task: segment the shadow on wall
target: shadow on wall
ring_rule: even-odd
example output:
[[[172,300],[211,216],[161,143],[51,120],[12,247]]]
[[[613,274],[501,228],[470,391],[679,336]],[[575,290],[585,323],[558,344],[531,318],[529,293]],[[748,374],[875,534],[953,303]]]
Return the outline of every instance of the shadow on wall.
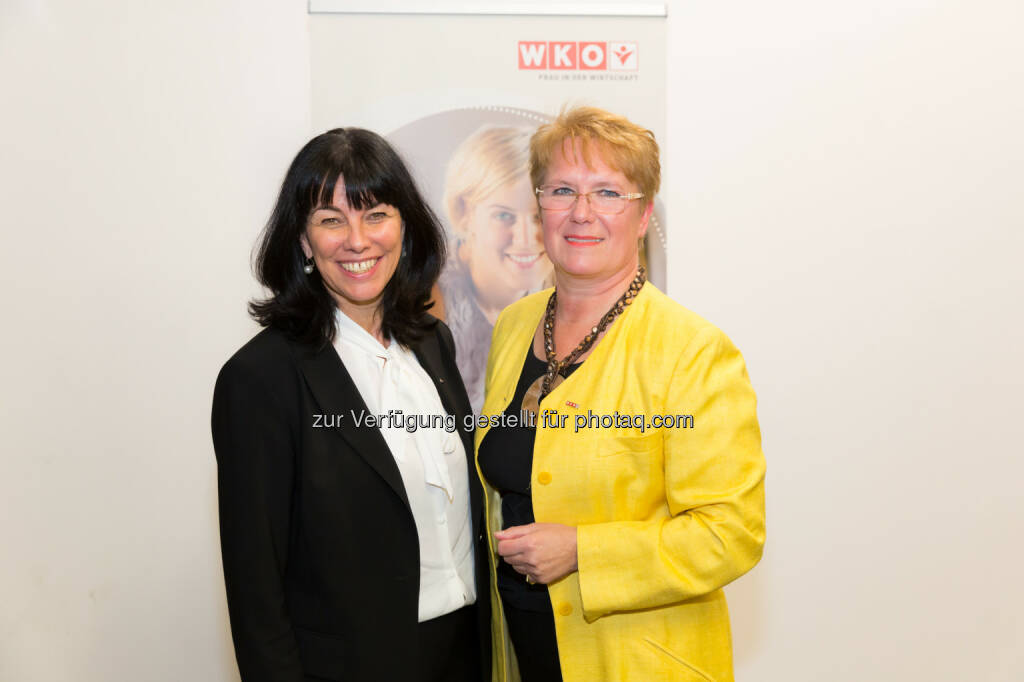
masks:
[[[768,641],[767,630],[770,605],[768,597],[769,583],[767,575],[767,567],[764,558],[753,570],[725,588],[729,609],[733,641],[734,667],[739,668],[747,662],[758,658],[762,646]]]

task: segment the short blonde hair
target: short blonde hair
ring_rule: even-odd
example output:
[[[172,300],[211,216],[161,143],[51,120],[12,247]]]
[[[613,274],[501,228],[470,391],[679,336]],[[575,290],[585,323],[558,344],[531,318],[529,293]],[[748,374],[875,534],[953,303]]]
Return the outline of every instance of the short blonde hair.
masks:
[[[556,150],[565,150],[565,144],[578,139],[582,142],[581,153],[584,163],[590,166],[591,153],[601,153],[604,160],[610,167],[624,174],[628,180],[637,184],[647,203],[653,200],[660,187],[659,149],[653,132],[634,124],[626,118],[595,107],[581,106],[562,110],[555,120],[540,127],[531,139],[529,164],[531,181],[534,187],[541,187]]]
[[[447,168],[444,192],[444,204],[450,226],[457,237],[465,238],[465,218],[473,206],[495,191],[520,178],[525,178],[528,172],[529,144],[532,129],[527,127],[492,126],[488,125],[480,128],[462,142],[453,154]]]

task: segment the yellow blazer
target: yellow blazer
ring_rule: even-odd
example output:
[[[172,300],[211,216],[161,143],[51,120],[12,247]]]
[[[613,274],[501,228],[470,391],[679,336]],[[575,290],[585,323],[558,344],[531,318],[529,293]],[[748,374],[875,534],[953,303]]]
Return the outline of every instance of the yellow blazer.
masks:
[[[577,527],[578,571],[549,586],[564,682],[599,682],[607,680],[725,682],[733,680],[728,612],[721,588],[753,567],[760,558],[765,535],[763,481],[765,470],[754,396],[740,353],[719,329],[677,304],[649,283],[611,326],[583,365],[545,398],[539,409],[557,412],[546,424],[538,419],[531,477],[535,520]],[[527,297],[506,309],[496,322],[488,363],[484,415],[498,415],[508,407],[551,289]],[[490,552],[495,681],[515,682],[519,677],[495,583],[496,545],[492,533],[502,527],[500,497],[483,477]],[[650,419],[667,414],[684,426],[651,429]],[[578,420],[590,414],[598,418],[577,430]],[[476,430],[476,450],[489,427]]]

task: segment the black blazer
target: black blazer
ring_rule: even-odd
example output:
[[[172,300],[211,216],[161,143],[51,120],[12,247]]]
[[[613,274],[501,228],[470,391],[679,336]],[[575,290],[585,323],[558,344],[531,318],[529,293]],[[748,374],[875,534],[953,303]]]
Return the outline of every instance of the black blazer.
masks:
[[[265,329],[238,351],[222,368],[215,387],[212,415],[213,440],[217,458],[222,555],[232,634],[243,681],[300,682],[310,677],[350,681],[408,680],[416,678],[419,575],[418,535],[397,465],[378,429],[354,426],[350,412],[369,411],[333,346],[317,349],[295,342],[278,330]],[[446,325],[438,321],[412,350],[434,383],[446,410],[455,417],[468,458],[471,517],[474,528],[482,678],[490,677],[489,594],[481,490],[473,462],[472,434],[461,426],[472,409],[455,363],[454,341]],[[322,427],[335,415],[342,415],[341,427]]]

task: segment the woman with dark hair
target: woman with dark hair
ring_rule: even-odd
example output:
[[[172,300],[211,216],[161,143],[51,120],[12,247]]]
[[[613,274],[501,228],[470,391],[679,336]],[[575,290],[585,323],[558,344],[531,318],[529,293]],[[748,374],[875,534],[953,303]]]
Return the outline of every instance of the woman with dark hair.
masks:
[[[486,550],[480,550],[482,515],[480,484],[468,476],[471,435],[461,428],[471,410],[454,359],[454,344],[448,328],[427,312],[430,293],[444,262],[444,234],[397,153],[376,133],[352,128],[330,130],[307,143],[292,162],[259,248],[255,271],[271,297],[250,304],[251,315],[265,328],[223,365],[215,389],[211,424],[218,465],[222,555],[232,633],[242,680],[478,680],[489,667],[487,599],[476,596],[486,583]]]

